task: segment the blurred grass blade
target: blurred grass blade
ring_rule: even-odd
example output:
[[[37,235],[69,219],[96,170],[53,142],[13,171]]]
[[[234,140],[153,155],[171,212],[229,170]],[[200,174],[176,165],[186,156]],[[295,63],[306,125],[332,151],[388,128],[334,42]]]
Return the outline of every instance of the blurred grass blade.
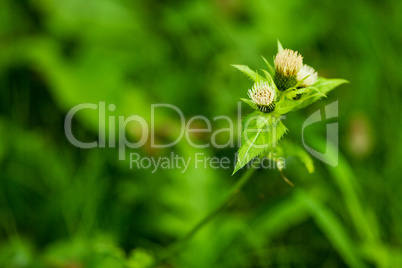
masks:
[[[357,248],[346,231],[344,227],[333,212],[326,207],[317,200],[310,197],[306,194],[304,192],[300,192],[298,196],[301,202],[306,204],[312,216],[320,228],[327,237],[343,259],[350,267],[366,267],[358,255]]]

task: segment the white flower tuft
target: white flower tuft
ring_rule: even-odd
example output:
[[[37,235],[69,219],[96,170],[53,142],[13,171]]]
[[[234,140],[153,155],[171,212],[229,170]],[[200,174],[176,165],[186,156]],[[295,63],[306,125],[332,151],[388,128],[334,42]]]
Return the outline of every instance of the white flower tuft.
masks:
[[[316,71],[311,67],[307,65],[303,65],[302,67],[297,74],[297,80],[300,81],[306,77],[307,76],[308,76],[301,84],[302,87],[306,87],[311,86],[317,81],[318,75]]]
[[[277,53],[274,59],[274,63],[275,67],[277,73],[281,74],[281,76],[295,76],[302,67],[303,63],[303,58],[297,51],[289,50],[291,49],[286,49],[279,52]]]
[[[274,88],[270,86],[267,82],[260,82],[253,85],[252,89],[248,90],[248,94],[251,99],[257,106],[262,112],[269,112],[273,111],[275,107],[275,103],[274,103],[276,95]]]

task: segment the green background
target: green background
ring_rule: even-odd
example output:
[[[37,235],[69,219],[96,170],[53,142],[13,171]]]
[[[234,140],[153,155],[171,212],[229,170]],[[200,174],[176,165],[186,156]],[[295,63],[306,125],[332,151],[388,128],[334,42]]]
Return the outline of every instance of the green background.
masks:
[[[195,115],[203,115],[209,118],[224,114],[236,120],[238,98],[244,98],[252,83],[229,64],[243,64],[255,69],[265,68],[261,55],[269,59],[276,53],[276,40],[302,54],[306,63],[314,67],[322,77],[348,79],[350,83],[339,87],[324,99],[305,109],[289,114],[284,122],[291,132],[285,137],[301,145],[301,126],[309,115],[333,101],[339,100],[339,135],[340,145],[339,166],[332,167],[314,159],[315,172],[311,175],[297,159],[289,157],[284,173],[295,185],[294,189],[284,183],[277,170],[259,170],[231,204],[193,237],[177,254],[173,254],[161,267],[402,267],[402,200],[401,169],[402,135],[400,113],[402,82],[401,52],[402,38],[401,1],[334,1],[244,1],[236,0],[182,1],[42,0],[38,1],[2,0],[0,4],[0,267],[145,267],[169,245],[183,235],[218,203],[244,171],[231,177],[232,169],[195,169],[193,165],[184,173],[177,169],[158,170],[130,169],[128,161],[119,161],[117,148],[78,149],[65,138],[63,125],[66,113],[76,104],[105,102],[116,104],[116,111],[106,113],[113,116],[140,115],[149,122],[151,103],[168,103],[178,106],[188,119]],[[188,157],[200,152],[207,156],[234,157],[237,147],[195,149],[184,139],[172,148],[156,149],[148,145],[127,151],[155,157],[169,156],[171,152]],[[73,121],[74,134],[82,140],[91,141],[98,138],[98,117],[95,111],[82,111]],[[158,114],[155,130],[157,142],[168,142],[181,130],[177,115],[168,111]],[[306,129],[307,142],[311,147],[325,149],[326,121]],[[127,128],[127,135],[134,141],[140,137],[139,127]],[[197,143],[210,142],[210,133],[191,136]],[[227,127],[223,120],[212,125],[214,130]],[[251,110],[243,104],[243,114]]]

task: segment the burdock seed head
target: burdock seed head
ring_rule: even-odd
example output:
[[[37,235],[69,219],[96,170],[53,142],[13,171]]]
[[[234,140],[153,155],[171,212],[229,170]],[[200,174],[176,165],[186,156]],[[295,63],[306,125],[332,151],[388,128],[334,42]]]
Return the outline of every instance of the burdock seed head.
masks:
[[[275,74],[274,81],[278,89],[282,91],[294,86],[297,84],[297,75],[299,71],[303,65],[303,57],[297,52],[289,49],[285,49],[277,53],[274,59],[275,70]]]
[[[252,89],[248,90],[248,94],[251,99],[256,105],[261,112],[267,113],[272,112],[275,108],[275,101],[276,93],[274,89],[266,82],[260,82],[253,85]]]
[[[280,73],[285,76],[289,76],[296,75],[301,68],[303,64],[303,58],[297,51],[289,50],[291,49],[286,49],[279,52],[278,52],[276,56],[274,61],[276,72]]]
[[[302,81],[300,85],[302,87],[306,87],[311,86],[317,81],[318,75],[316,71],[311,67],[307,65],[303,65],[302,67],[297,74],[297,79],[298,81]],[[308,77],[305,79],[303,78]]]

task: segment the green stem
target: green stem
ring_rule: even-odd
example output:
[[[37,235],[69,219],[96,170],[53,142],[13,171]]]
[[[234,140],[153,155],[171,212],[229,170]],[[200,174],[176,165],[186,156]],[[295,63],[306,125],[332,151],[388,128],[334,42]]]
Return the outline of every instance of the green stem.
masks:
[[[150,266],[155,267],[164,261],[168,259],[186,245],[187,242],[203,227],[208,223],[226,207],[237,195],[245,184],[248,182],[255,170],[256,169],[250,168],[245,172],[242,176],[232,187],[226,195],[218,205],[211,211],[197,224],[185,235],[168,247],[164,253]]]

